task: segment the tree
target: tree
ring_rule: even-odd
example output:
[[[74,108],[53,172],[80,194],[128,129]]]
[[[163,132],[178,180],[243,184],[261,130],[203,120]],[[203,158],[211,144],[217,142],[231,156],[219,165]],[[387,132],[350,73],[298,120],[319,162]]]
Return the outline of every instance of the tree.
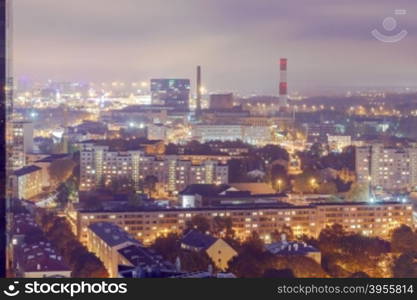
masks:
[[[337,187],[335,183],[331,181],[327,181],[329,182],[324,182],[319,184],[318,191],[318,193],[323,194],[335,194],[338,192]]]
[[[229,271],[235,274],[239,277],[252,278],[260,278],[264,274],[267,269],[270,269],[274,262],[274,256],[267,251],[264,250],[264,245],[258,234],[254,231],[251,236],[244,242],[239,250],[239,254],[232,259],[229,263]]]
[[[281,256],[276,258],[275,267],[278,269],[290,269],[297,278],[322,278],[328,276],[324,270],[322,269],[321,265],[311,258],[306,256],[292,255],[287,256]]]
[[[70,195],[70,191],[68,187],[65,183],[61,183],[58,187],[56,191],[58,192],[56,199],[57,203],[64,207],[68,202],[68,200]]]
[[[274,242],[278,242],[282,241],[283,236],[285,236],[285,239],[289,241],[294,240],[294,235],[293,231],[291,227],[286,225],[283,225],[279,230],[275,230],[271,235],[271,240]]]
[[[320,176],[318,172],[313,170],[305,170],[302,174],[295,176],[293,184],[293,191],[297,193],[312,193],[316,192],[319,187],[319,182]]]
[[[199,214],[194,216],[190,220],[186,222],[186,231],[188,231],[192,229],[195,229],[203,233],[210,231],[211,226],[210,221],[204,216]]]
[[[346,194],[346,199],[353,202],[363,202],[368,200],[369,198],[369,186],[365,184],[353,183],[350,190]]]
[[[134,193],[130,193],[128,196],[128,205],[133,208],[137,208],[142,207],[144,203],[143,200],[143,196],[142,194]]]
[[[62,159],[52,162],[49,168],[49,174],[51,181],[57,184],[64,182],[72,175],[73,170],[76,165],[76,163],[71,159]]]
[[[178,256],[178,252],[180,241],[181,236],[176,233],[170,233],[165,236],[157,237],[151,247],[152,248],[158,253],[160,253],[162,256],[170,261],[175,261],[176,257]]]
[[[176,233],[170,233],[165,236],[158,237],[151,246],[157,253],[161,255],[167,260],[173,263],[179,258],[181,263],[181,269],[185,271],[192,272],[198,271],[207,270],[208,266],[213,264],[213,263],[205,251],[196,252],[192,251],[188,251],[181,249],[181,236]]]
[[[47,212],[42,209],[37,209],[35,219],[39,224],[44,234],[62,255],[66,263],[68,263],[72,271],[72,276],[82,278],[105,278],[109,276],[103,264],[94,254],[89,252],[78,240],[71,230],[71,227],[65,218],[59,217]]]
[[[368,278],[370,277],[367,273],[359,271],[360,272],[356,272],[350,275],[350,278]]]
[[[279,192],[280,192],[284,191],[288,185],[289,180],[288,177],[287,169],[283,166],[279,164],[275,164],[270,168],[270,172],[269,175],[273,188]]]
[[[394,229],[391,235],[391,247],[393,252],[398,253],[407,253],[411,252],[416,251],[417,247],[417,233],[416,233],[409,227],[405,225],[403,225],[399,227],[395,229]]]
[[[392,269],[393,277],[396,278],[417,278],[417,252],[411,252],[413,253],[409,253],[403,254],[396,259],[393,264]]]
[[[225,237],[229,237],[233,238],[235,233],[233,229],[233,225],[232,220],[230,217],[223,217],[217,216],[212,219],[211,226],[211,233],[217,236]]]
[[[156,186],[158,182],[158,178],[156,176],[152,175],[147,175],[144,181],[144,188],[148,191],[149,195],[153,195],[156,191]]]
[[[263,278],[295,278],[295,276],[291,269],[267,269],[264,273],[262,277]]]

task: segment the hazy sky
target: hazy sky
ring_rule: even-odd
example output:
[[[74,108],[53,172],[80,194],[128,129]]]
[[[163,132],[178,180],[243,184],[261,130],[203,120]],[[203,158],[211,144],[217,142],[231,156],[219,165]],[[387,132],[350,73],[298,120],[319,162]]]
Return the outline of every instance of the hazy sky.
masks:
[[[40,80],[46,79],[96,81],[133,81],[146,80],[152,77],[167,77],[194,78],[195,66],[200,63],[203,68],[204,84],[212,91],[233,91],[243,93],[277,94],[278,59],[286,56],[289,60],[289,87],[291,91],[318,86],[378,86],[417,85],[417,0],[14,0],[14,59],[16,76]],[[393,44],[380,42],[373,38],[371,31],[376,28],[388,35],[382,26],[382,21],[389,16],[395,17],[399,24],[394,34],[406,28],[408,35],[404,40]],[[407,15],[394,16],[394,9],[407,9]]]

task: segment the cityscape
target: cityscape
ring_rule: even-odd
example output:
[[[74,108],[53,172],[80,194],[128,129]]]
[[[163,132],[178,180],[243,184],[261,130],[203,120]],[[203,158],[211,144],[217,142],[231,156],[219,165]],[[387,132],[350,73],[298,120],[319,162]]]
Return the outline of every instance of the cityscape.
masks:
[[[296,38],[285,34],[298,28],[295,24],[264,31],[264,39],[283,39],[264,44],[265,50],[246,36],[239,37],[253,26],[263,28],[274,20],[285,22],[279,10],[311,20],[320,19],[319,9],[293,12],[290,3],[270,4],[260,0],[258,13],[251,11],[256,5],[250,1],[242,1],[241,6],[193,4],[189,7],[182,3],[178,8],[164,0],[149,4],[156,14],[154,24],[131,0],[124,0],[120,12],[138,14],[138,20],[116,19],[114,24],[86,27],[86,32],[96,32],[103,40],[80,41],[66,44],[76,54],[83,45],[102,46],[107,39],[114,40],[114,60],[102,59],[98,68],[95,63],[104,53],[91,54],[91,61],[74,66],[68,62],[68,49],[61,51],[61,31],[73,11],[63,12],[61,23],[44,35],[60,35],[55,44],[43,37],[37,46],[23,34],[39,16],[34,5],[17,0],[14,6],[14,62],[16,69],[11,77],[6,136],[7,156],[7,277],[16,278],[417,278],[417,104],[416,61],[376,67],[374,72],[352,53],[346,54],[346,61],[333,64],[333,59],[308,51],[291,51]],[[149,59],[139,58],[134,63],[120,51],[118,43],[131,47],[126,36],[140,40],[136,46],[141,55],[149,51]],[[378,47],[386,46],[368,31],[370,41],[363,45],[361,32],[357,46],[362,56],[373,56],[368,43]],[[406,56],[417,41],[412,35],[394,46]],[[123,28],[145,22],[151,28],[147,34],[139,29],[114,33],[113,28]],[[97,16],[90,14],[98,1],[93,5],[86,4],[83,16],[92,21]],[[56,17],[52,1],[42,0],[50,10],[45,22]],[[183,9],[197,28],[178,21]],[[24,53],[32,44],[39,57],[23,59]],[[218,52],[206,44],[217,42],[218,50],[229,44],[228,53]],[[64,32],[84,36],[76,30],[84,20]],[[327,52],[337,48],[337,41],[329,41]],[[148,43],[154,33],[156,41],[151,48]],[[187,42],[194,35],[196,48]],[[175,37],[170,22],[177,24]],[[235,63],[242,58],[241,70]],[[75,80],[74,69],[81,74]]]

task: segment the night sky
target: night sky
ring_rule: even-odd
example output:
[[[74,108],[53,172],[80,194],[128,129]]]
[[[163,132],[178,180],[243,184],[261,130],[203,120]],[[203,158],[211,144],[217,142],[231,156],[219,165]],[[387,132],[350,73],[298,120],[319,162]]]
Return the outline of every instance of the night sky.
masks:
[[[204,83],[210,91],[232,91],[241,93],[276,94],[278,73],[277,61],[281,57],[289,58],[289,83],[290,91],[332,86],[417,86],[417,0],[411,0],[66,0],[14,0],[14,57],[16,78],[26,77],[33,80],[116,81],[140,81],[155,77],[194,78],[195,66],[200,63],[203,68]],[[399,26],[393,33],[406,29],[409,33],[405,40],[392,44],[380,42],[373,38],[370,32],[377,27],[383,34],[382,20],[390,16],[396,17]],[[394,9],[407,9],[407,15],[395,16]]]

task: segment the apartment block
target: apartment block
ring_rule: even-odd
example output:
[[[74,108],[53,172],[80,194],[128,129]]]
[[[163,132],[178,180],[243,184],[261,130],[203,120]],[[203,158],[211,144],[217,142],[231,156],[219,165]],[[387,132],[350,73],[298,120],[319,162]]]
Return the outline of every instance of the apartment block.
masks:
[[[407,148],[399,147],[385,147],[380,144],[373,144],[373,145],[362,147],[358,147],[356,150],[356,169],[358,181],[363,183],[370,182],[373,187],[380,188],[391,191],[406,190],[414,190],[417,186],[417,147],[411,147]]]
[[[214,160],[201,160],[198,162],[191,160],[184,160],[181,156],[173,155],[147,155],[143,150],[131,151],[113,151],[108,146],[104,146],[86,143],[81,150],[80,160],[80,190],[92,190],[103,185],[110,185],[113,181],[121,179],[132,182],[138,189],[141,182],[146,181],[147,177],[152,176],[156,177],[158,188],[170,194],[176,194],[187,186],[195,183],[222,184],[228,182],[228,166]]]
[[[173,209],[167,210],[160,209],[141,211],[77,211],[77,234],[81,242],[87,243],[87,231],[90,224],[97,222],[110,222],[119,226],[144,243],[149,244],[157,238],[170,232],[182,232],[186,227],[186,222],[196,215],[202,215],[209,219],[216,217],[230,217],[233,223],[233,227],[238,237],[243,239],[255,230],[268,243],[273,232],[287,226],[291,227],[295,235],[305,235],[317,237],[322,229],[333,224],[340,224],[348,231],[360,233],[365,235],[387,237],[392,229],[404,224],[409,226],[413,226],[413,213],[411,204],[395,202],[365,203],[346,202],[333,204],[326,203],[307,206],[270,205],[263,205],[241,206],[237,205],[192,209]]]

